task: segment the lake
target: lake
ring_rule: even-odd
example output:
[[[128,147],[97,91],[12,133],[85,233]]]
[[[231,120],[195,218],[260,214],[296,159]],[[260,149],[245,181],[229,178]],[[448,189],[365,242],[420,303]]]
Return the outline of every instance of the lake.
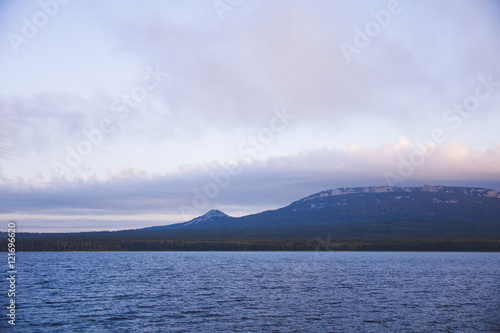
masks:
[[[17,253],[16,327],[7,324],[6,309],[0,324],[1,331],[38,332],[319,332],[377,332],[500,331],[500,253],[362,252],[62,252],[58,253]],[[0,284],[3,296],[7,292],[8,286],[4,278]]]

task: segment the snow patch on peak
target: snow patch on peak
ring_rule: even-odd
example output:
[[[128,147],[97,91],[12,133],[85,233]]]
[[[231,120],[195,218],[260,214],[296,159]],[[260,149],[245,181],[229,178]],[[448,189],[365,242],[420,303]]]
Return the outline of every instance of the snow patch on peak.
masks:
[[[492,190],[485,190],[484,196],[491,197],[495,197],[500,198],[500,191]]]
[[[214,209],[209,211],[203,215],[192,220],[184,223],[185,226],[193,224],[197,224],[214,220],[215,218],[230,217],[230,216],[218,210]]]
[[[323,198],[344,195],[350,194],[379,193],[420,193],[424,192],[431,193],[438,193],[438,192],[454,194],[462,194],[479,196],[500,198],[500,191],[493,190],[482,188],[449,187],[440,185],[432,186],[434,185],[424,185],[420,187],[409,187],[387,186],[355,187],[338,188],[324,191],[306,197],[295,202],[296,203],[306,202],[312,200],[318,200],[322,202]],[[408,196],[399,196],[399,195],[394,198],[400,200],[403,198],[411,198]]]
[[[203,215],[201,216],[204,217],[223,217],[228,216],[228,215],[218,210],[214,209],[209,211]]]

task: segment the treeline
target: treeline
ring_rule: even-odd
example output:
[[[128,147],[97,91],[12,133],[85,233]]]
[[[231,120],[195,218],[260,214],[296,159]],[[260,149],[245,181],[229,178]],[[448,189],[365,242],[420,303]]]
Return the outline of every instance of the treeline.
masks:
[[[19,236],[16,242],[16,251],[21,252],[81,251],[453,251],[486,252],[500,252],[500,240],[496,239],[323,239],[319,238],[313,239],[184,239],[128,239],[106,238],[97,239],[91,238],[62,237],[52,238],[35,238],[23,239]],[[0,240],[0,248],[4,253],[7,248],[7,238],[3,236]]]

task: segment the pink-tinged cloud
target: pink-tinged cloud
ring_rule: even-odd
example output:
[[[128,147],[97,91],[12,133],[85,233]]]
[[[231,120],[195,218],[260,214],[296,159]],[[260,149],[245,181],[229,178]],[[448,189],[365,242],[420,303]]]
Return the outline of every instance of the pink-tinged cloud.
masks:
[[[106,216],[135,216],[137,227],[154,222],[145,215],[158,214],[170,223],[193,217],[213,208],[223,209],[230,214],[257,212],[263,209],[277,208],[299,198],[319,191],[337,187],[371,185],[387,185],[386,173],[391,172],[405,178],[397,186],[421,185],[426,183],[433,184],[476,186],[500,189],[500,146],[484,150],[472,149],[467,145],[454,142],[436,147],[427,146],[423,163],[414,166],[412,174],[397,174],[400,167],[410,162],[412,154],[419,153],[418,147],[402,136],[396,144],[387,143],[377,147],[362,147],[354,143],[343,149],[303,149],[292,155],[268,158],[264,160],[239,161],[238,172],[228,172],[237,164],[214,163],[210,165],[188,166],[180,168],[178,172],[160,175],[153,175],[144,170],[123,166],[106,179],[76,179],[54,178],[49,182],[38,180],[34,178],[13,180],[0,175],[2,180],[0,191],[0,211],[4,216],[42,214],[46,220],[48,216],[73,216],[68,222],[68,227],[78,228],[78,218],[87,220],[110,219]],[[156,220],[154,224],[162,224]]]

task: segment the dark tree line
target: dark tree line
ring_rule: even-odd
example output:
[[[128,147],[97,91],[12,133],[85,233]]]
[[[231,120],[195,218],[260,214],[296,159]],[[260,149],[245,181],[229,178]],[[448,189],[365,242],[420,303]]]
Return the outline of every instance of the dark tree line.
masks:
[[[205,239],[201,238],[193,239],[154,239],[118,237],[93,237],[88,235],[80,237],[73,235],[65,237],[60,235],[52,237],[24,237],[19,233],[16,242],[16,251],[22,252],[41,251],[186,251],[485,251],[500,252],[500,239],[469,239],[465,238],[443,239],[344,239],[318,238],[275,238]],[[4,252],[7,250],[7,233],[0,233],[0,250]]]

